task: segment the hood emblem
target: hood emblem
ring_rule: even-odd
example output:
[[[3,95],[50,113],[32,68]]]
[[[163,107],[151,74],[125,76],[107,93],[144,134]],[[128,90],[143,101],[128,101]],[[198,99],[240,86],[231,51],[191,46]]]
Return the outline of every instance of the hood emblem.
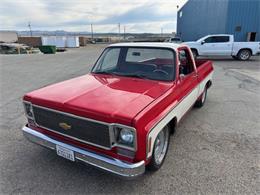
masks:
[[[72,126],[66,123],[62,122],[60,124],[59,122],[59,127],[60,127],[65,130],[67,130],[71,129]]]

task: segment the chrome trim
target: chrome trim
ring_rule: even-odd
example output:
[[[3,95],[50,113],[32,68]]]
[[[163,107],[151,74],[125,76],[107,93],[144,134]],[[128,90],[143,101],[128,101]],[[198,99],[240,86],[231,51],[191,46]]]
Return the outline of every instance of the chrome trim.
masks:
[[[32,103],[28,101],[23,101],[23,105],[26,117],[34,121],[34,112],[33,113]],[[32,114],[33,116],[31,117],[28,115],[26,109],[25,104],[29,104],[31,106],[32,110]]]
[[[37,124],[37,121],[33,118],[36,125],[41,128],[45,129],[63,136],[68,137],[75,140],[97,147],[108,150],[110,150],[115,146],[134,151],[138,150],[137,149],[137,136],[136,129],[133,127],[128,126],[116,123],[108,123],[91,119],[84,117],[78,116],[73,114],[60,111],[45,107],[33,104],[32,103],[27,101],[23,101],[23,102],[30,103],[32,107],[32,112],[33,110],[33,107],[36,107],[54,112],[69,116],[70,117],[97,123],[105,125],[109,126],[108,127],[110,139],[110,147],[107,147],[96,144],[80,139],[61,133],[48,128]],[[114,132],[114,128],[116,127],[120,127],[130,129],[134,131],[135,135],[135,141],[133,149],[132,147],[131,147],[120,144],[117,143],[116,140]],[[33,116],[34,118],[34,112],[33,112]]]
[[[58,113],[66,115],[71,117],[76,118],[83,120],[89,121],[91,122],[95,122],[101,124],[110,126],[109,125],[109,123],[104,122],[95,120],[93,119],[88,118],[84,117],[83,117],[76,115],[70,113],[64,112],[57,110],[45,107],[33,104],[32,105],[32,106],[47,110]]]
[[[106,156],[101,155],[85,150],[64,143],[51,138],[26,126],[25,125],[22,129],[24,136],[30,141],[53,150],[56,150],[56,145],[58,145],[66,148],[73,151],[74,152],[75,160],[78,161],[85,162],[83,163],[89,164],[101,169],[112,173],[123,177],[132,178],[141,175],[145,172],[145,162],[143,161],[138,162],[133,164],[127,163],[117,159]]]
[[[136,130],[135,128],[120,124],[115,123],[111,123],[110,125],[113,129],[113,134],[114,132],[114,128],[116,128],[116,127],[128,129],[134,132],[134,143],[133,147],[132,147],[118,143],[115,136],[114,134],[113,137],[115,140],[115,144],[113,145],[121,148],[126,149],[133,151],[136,151],[137,149],[137,135]]]

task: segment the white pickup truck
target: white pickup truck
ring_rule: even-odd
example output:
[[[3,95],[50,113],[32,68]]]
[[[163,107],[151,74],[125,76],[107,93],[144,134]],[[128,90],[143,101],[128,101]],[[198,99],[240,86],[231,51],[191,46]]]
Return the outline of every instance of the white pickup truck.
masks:
[[[184,44],[189,46],[191,49],[193,53],[194,57],[201,56],[231,56],[235,59],[243,60],[244,61],[249,59],[252,55],[256,55],[260,54],[260,42],[234,42],[234,37],[233,35],[225,34],[216,34],[214,35],[208,35],[199,39],[199,40],[192,42],[184,42]]]

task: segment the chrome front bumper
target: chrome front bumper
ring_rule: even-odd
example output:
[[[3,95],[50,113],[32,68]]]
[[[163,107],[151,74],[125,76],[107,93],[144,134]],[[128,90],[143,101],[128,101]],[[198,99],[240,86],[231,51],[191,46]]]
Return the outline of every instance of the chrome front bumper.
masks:
[[[53,150],[56,150],[56,145],[58,145],[73,151],[74,152],[75,160],[83,162],[87,164],[89,164],[120,176],[130,178],[138,176],[144,173],[145,171],[145,162],[143,161],[137,162],[139,163],[129,164],[117,159],[104,156],[75,147],[56,140],[49,137],[39,132],[27,127],[28,126],[24,126],[22,129],[24,135],[28,140],[32,142],[43,146]]]

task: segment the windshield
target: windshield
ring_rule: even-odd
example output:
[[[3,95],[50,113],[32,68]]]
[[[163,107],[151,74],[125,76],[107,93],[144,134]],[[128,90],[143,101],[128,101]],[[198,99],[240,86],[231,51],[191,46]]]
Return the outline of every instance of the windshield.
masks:
[[[165,48],[160,48],[138,47],[110,47],[105,50],[93,68],[92,73],[103,74],[112,74],[121,76],[142,78],[146,79],[166,81],[173,81],[175,73],[175,54],[173,50]]]

